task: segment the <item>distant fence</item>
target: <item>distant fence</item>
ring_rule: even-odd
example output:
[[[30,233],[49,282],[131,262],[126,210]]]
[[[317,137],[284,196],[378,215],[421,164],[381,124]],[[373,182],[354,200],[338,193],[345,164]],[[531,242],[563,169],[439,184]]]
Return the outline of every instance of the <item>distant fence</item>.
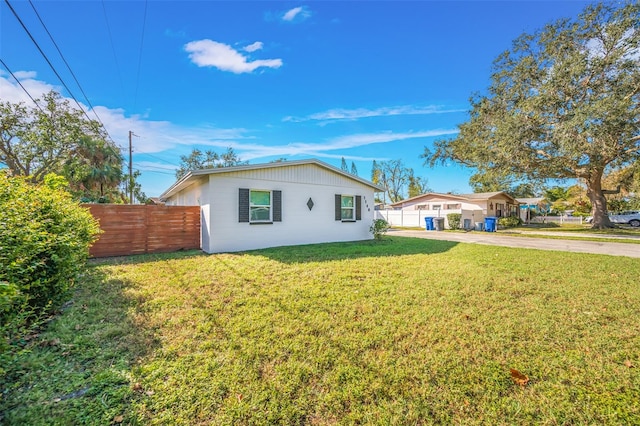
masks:
[[[482,211],[462,210],[459,209],[455,210],[375,210],[375,219],[383,219],[393,226],[406,227],[425,227],[425,217],[443,217],[445,220],[445,228],[449,228],[447,214],[452,213],[462,214],[460,226],[464,226],[465,219],[468,221],[469,227],[473,227],[474,222],[483,222],[485,217]]]
[[[103,231],[98,240],[90,249],[90,256],[97,257],[120,256],[138,254],[167,252],[200,248],[200,206],[194,206],[120,205],[110,204],[83,204],[100,223],[100,227]]]
[[[537,216],[530,220],[530,223],[543,223],[576,224],[583,224],[583,217],[577,216],[579,217],[567,216]]]

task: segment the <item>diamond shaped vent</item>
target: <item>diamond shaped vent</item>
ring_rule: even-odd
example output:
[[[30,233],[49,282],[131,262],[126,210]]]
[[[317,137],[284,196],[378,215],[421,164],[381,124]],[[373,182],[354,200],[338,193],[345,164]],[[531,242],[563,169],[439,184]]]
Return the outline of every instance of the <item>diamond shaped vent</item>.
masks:
[[[307,204],[307,205],[309,209],[309,210],[313,210],[312,209],[314,205],[314,202],[313,201],[310,197],[309,199],[306,204]]]

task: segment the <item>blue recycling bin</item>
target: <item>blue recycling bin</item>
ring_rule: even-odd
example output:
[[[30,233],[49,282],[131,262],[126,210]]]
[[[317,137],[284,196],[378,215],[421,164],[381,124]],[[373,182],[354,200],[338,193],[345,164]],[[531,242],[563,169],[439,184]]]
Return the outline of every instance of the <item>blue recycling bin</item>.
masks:
[[[485,217],[485,231],[488,232],[496,232],[497,230],[497,217]]]
[[[427,231],[432,231],[434,230],[433,217],[425,217],[425,227]]]

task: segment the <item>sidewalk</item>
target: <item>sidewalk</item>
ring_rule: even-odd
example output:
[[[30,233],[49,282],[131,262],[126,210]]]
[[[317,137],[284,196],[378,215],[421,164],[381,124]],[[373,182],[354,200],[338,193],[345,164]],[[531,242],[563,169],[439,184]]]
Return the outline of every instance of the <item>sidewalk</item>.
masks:
[[[610,255],[640,258],[640,244],[626,243],[570,240],[512,236],[502,233],[475,231],[463,233],[440,231],[426,231],[389,229],[388,235],[406,237],[421,238],[459,242],[532,249]],[[526,234],[538,233],[540,235],[569,236],[578,236],[568,232],[547,232],[527,231]],[[585,236],[604,238],[614,238],[607,235],[589,234]],[[634,236],[616,236],[616,238],[623,238],[638,239]]]

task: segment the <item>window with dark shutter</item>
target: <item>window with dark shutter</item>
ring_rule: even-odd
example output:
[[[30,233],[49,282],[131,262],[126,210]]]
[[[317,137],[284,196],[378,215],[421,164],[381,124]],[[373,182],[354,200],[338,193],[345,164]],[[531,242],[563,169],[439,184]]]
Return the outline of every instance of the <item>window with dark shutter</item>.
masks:
[[[272,190],[273,198],[273,221],[276,222],[281,222],[282,220],[282,191],[278,190],[274,190],[273,192]]]
[[[239,222],[249,222],[249,196],[250,190],[245,188],[240,188],[239,191]]]
[[[336,194],[335,197],[335,220],[340,220],[343,222],[353,222],[360,219],[357,210],[358,205],[360,196]]]
[[[356,199],[355,206],[356,210],[355,214],[356,216],[356,220],[361,220],[362,218],[361,198],[359,195],[354,198]]]

